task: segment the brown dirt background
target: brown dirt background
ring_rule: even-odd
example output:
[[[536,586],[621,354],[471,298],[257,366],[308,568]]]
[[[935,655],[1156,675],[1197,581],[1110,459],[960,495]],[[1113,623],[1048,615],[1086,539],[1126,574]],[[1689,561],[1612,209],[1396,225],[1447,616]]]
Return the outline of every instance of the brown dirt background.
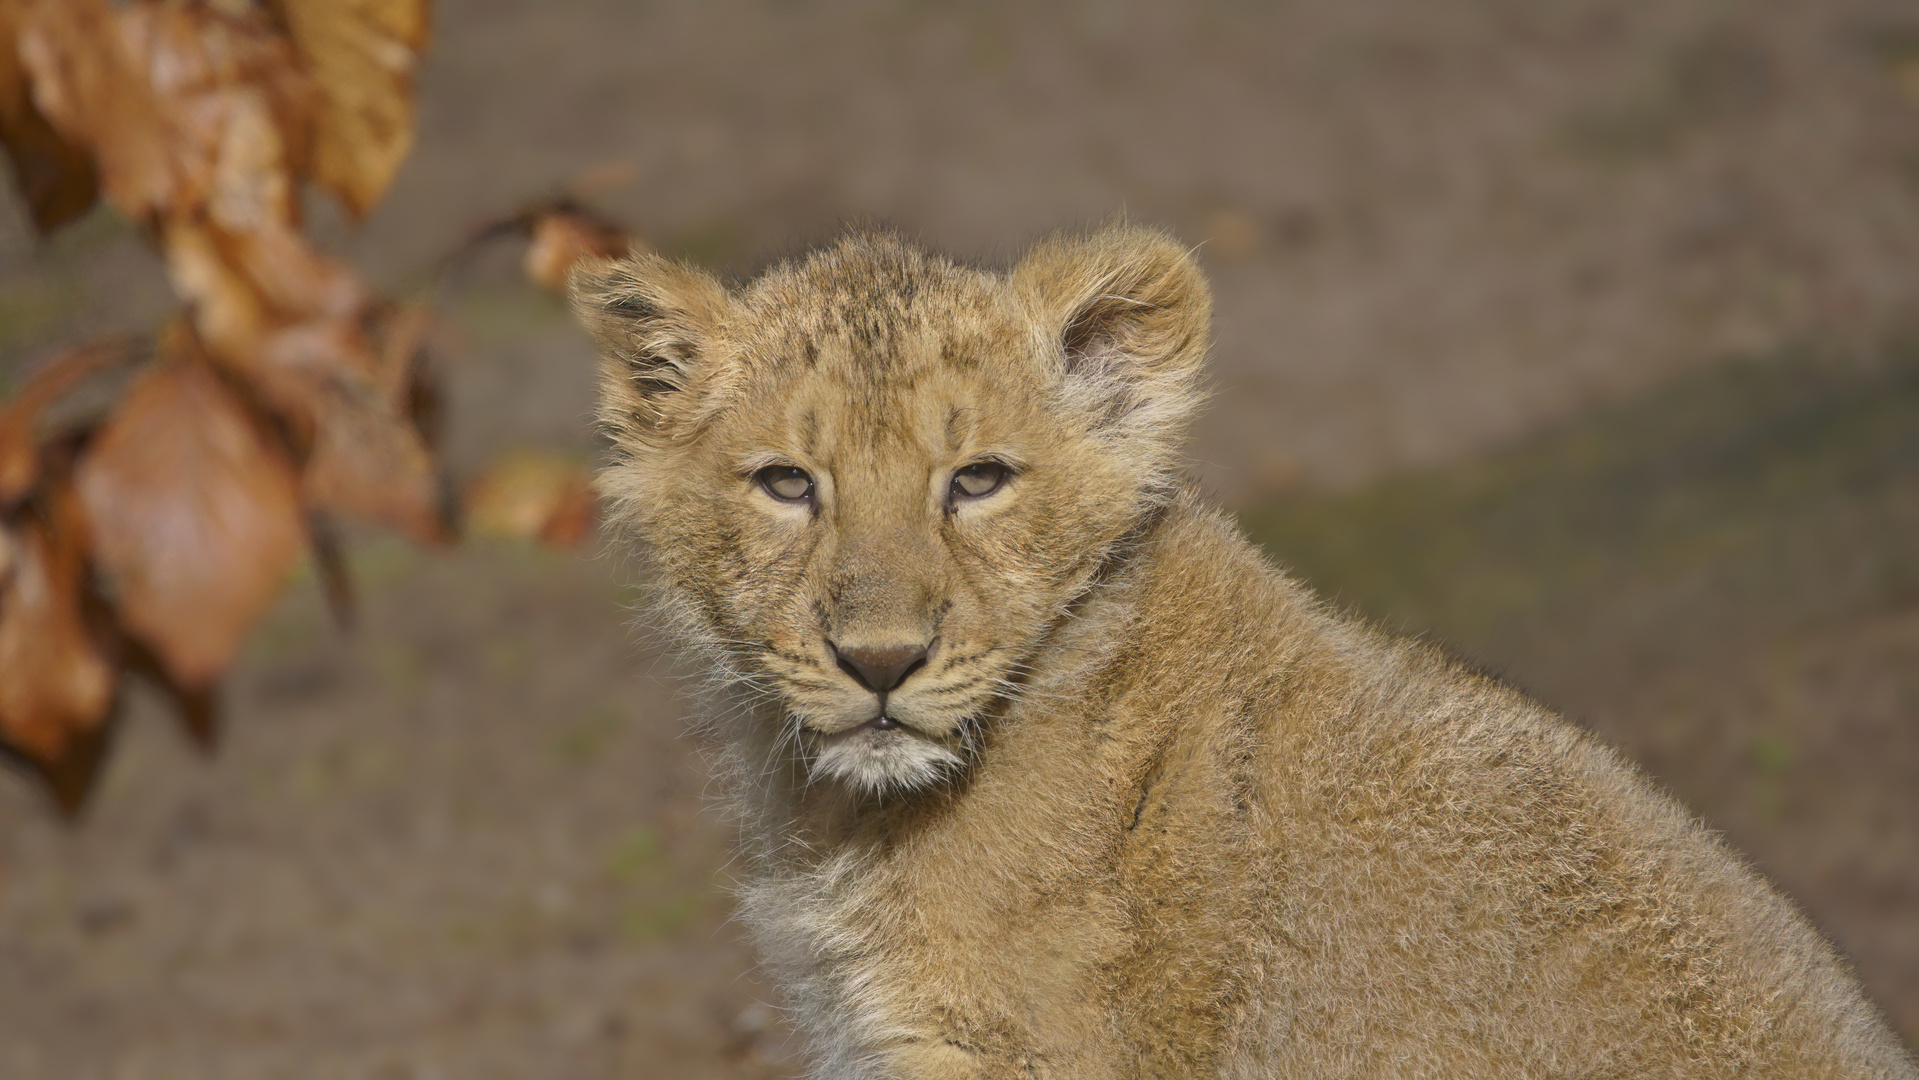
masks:
[[[1919,411],[1876,413],[1875,472],[1838,517],[1798,487],[1770,483],[1720,517],[1710,488],[1671,488],[1705,523],[1738,523],[1747,547],[1560,547],[1455,528],[1491,504],[1554,507],[1596,483],[1585,446],[1662,448],[1660,428],[1587,418],[1711,410],[1714,374],[1797,350],[1867,389],[1844,400],[1905,402],[1901,345],[1919,326],[1919,17],[1897,2],[1489,0],[1195,4],[442,0],[422,81],[419,146],[385,203],[358,229],[316,201],[317,232],[391,290],[409,291],[473,224],[607,161],[631,162],[636,178],[600,199],[658,247],[739,275],[852,219],[883,220],[958,256],[1004,261],[1044,229],[1127,216],[1165,224],[1199,247],[1217,290],[1216,402],[1195,436],[1195,471],[1282,553],[1345,602],[1416,631],[1438,633],[1624,746],[1782,883],[1841,944],[1908,1040],[1919,1027],[1919,586],[1896,570],[1915,544]],[[367,536],[355,546],[365,612],[355,635],[332,631],[311,580],[296,580],[231,681],[226,742],[212,761],[192,754],[151,701],[137,701],[90,815],[77,828],[58,824],[26,777],[0,776],[0,1078],[316,1078],[788,1076],[796,1051],[727,918],[727,836],[677,699],[681,675],[631,624],[638,593],[616,557],[476,545],[442,555]],[[502,447],[554,445],[590,459],[591,353],[556,301],[519,287],[505,251],[461,281],[441,347],[452,399],[451,462],[466,471]],[[102,213],[44,244],[30,239],[15,207],[0,215],[0,374],[13,379],[56,347],[108,329],[149,326],[171,302],[163,276],[127,228]],[[1779,537],[1793,552],[1742,578],[1705,572]],[[1638,483],[1577,504],[1631,514]],[[1557,571],[1598,551],[1606,567],[1562,589]],[[1371,563],[1356,556],[1384,528],[1400,539]],[[1770,461],[1765,440],[1729,453]]]

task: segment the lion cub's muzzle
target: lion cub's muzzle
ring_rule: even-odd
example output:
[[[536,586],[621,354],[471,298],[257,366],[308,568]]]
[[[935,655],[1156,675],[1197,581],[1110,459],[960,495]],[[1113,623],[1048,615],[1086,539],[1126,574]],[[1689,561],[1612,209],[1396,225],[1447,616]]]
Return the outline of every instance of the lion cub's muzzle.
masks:
[[[813,737],[815,769],[868,791],[911,790],[932,782],[963,764],[957,733],[927,728],[924,715],[910,706],[904,715],[895,715],[894,697],[915,687],[907,682],[937,659],[941,639],[936,637],[926,641],[879,645],[855,644],[826,639],[827,651],[839,669],[875,699],[870,718],[839,730]]]

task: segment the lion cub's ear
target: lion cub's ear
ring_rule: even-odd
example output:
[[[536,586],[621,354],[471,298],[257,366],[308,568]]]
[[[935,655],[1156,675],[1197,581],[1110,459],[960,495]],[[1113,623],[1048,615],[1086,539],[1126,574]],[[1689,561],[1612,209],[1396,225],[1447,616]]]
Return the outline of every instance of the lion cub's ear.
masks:
[[[1198,402],[1197,373],[1209,345],[1210,291],[1200,270],[1186,249],[1161,230],[1118,224],[1086,236],[1057,235],[1041,242],[1013,269],[1010,280],[1051,342],[1067,397],[1088,407],[1095,429],[1127,429],[1153,438],[1172,439]]]
[[[597,342],[602,359],[602,418],[618,432],[637,424],[647,428],[660,422],[667,397],[691,389],[699,379],[702,360],[728,310],[729,299],[721,283],[702,271],[647,253],[623,259],[582,261],[571,273],[569,291],[575,313]]]

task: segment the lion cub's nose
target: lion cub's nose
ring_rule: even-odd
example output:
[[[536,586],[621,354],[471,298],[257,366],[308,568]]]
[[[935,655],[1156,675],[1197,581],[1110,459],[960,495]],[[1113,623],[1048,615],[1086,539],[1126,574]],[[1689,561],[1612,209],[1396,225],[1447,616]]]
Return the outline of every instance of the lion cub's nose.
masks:
[[[928,652],[926,645],[904,645],[881,647],[857,647],[841,648],[828,641],[829,646],[839,667],[870,691],[883,694],[891,690],[913,671],[925,664]]]

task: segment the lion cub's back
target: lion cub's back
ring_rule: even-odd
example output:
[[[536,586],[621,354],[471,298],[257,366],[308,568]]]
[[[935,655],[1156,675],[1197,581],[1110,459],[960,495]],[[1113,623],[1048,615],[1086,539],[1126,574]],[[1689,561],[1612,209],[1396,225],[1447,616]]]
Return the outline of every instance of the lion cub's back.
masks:
[[[1512,690],[1429,651],[1326,618],[1270,733],[1270,859],[1284,881],[1273,892],[1279,984],[1241,1059],[1256,1073],[1537,1075],[1540,1061],[1561,1063],[1553,1075],[1727,1076],[1747,1065],[1771,1075],[1914,1076],[1913,1065],[1835,953],[1792,905],[1672,800],[1609,749]]]

